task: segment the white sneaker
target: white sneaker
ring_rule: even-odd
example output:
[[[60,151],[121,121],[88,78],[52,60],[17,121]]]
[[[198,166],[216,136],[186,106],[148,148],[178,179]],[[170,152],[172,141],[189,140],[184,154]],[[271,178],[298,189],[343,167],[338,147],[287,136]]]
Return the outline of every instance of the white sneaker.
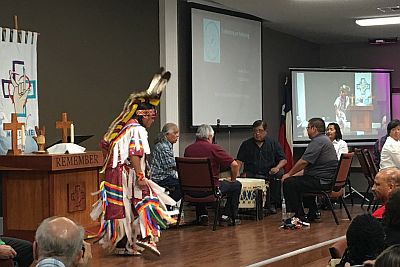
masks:
[[[154,254],[158,256],[160,256],[160,251],[158,250],[155,242],[137,241],[136,240],[136,244],[141,247],[146,249],[150,249],[148,250],[150,251]]]
[[[141,256],[141,253],[138,251],[132,250],[134,249],[122,248],[115,248],[113,251],[114,254],[119,255],[136,256]]]

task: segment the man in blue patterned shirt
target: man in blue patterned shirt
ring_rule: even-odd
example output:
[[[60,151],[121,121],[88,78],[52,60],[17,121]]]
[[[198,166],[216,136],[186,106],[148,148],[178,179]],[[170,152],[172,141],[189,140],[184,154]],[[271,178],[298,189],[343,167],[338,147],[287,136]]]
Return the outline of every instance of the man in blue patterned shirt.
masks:
[[[159,137],[152,153],[151,170],[151,174],[152,180],[161,186],[169,189],[170,193],[170,197],[176,201],[180,200],[181,196],[179,181],[177,177],[176,170],[176,166],[173,148],[173,144],[176,143],[179,137],[179,130],[176,124],[172,123],[166,123],[163,127]]]

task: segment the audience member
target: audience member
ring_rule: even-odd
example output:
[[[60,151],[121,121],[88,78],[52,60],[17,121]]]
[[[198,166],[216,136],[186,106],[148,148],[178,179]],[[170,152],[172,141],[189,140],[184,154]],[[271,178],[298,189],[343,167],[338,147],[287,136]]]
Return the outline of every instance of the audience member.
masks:
[[[378,136],[382,136],[387,135],[387,124],[388,124],[387,120],[387,116],[385,115],[383,115],[381,120],[380,127],[376,130],[378,130]]]
[[[384,169],[393,167],[400,168],[400,120],[397,119],[390,121],[387,127],[387,134],[388,136],[382,148],[381,154],[380,165],[380,169]]]
[[[52,266],[63,267],[69,267],[84,266],[88,265],[90,260],[92,257],[90,244],[84,241],[84,229],[80,226],[76,225],[73,221],[65,217],[51,217],[44,220],[39,226],[36,232],[33,248],[35,259],[38,260],[36,267],[48,267]]]
[[[378,257],[375,262],[373,266],[376,267],[396,267],[400,266],[400,245],[393,245],[382,252]]]
[[[372,190],[375,196],[375,198],[383,203],[383,205],[375,211],[372,215],[378,219],[382,219],[385,209],[385,205],[388,200],[390,195],[392,191],[400,186],[400,170],[393,168],[387,168],[389,169],[380,170],[375,177],[374,182],[374,186],[373,184]]]
[[[395,168],[391,168],[379,171],[375,178],[374,183],[372,190],[374,192],[375,198],[384,204],[374,212],[372,214],[373,217],[379,220],[383,220],[383,215],[385,212],[385,205],[388,201],[389,197],[394,190],[400,185],[400,171]],[[336,243],[332,247],[336,248],[336,254],[340,257],[343,255],[346,242],[346,240],[341,240]],[[387,243],[391,243],[397,237],[393,236],[393,237],[386,240]],[[394,207],[396,204],[393,204]],[[392,229],[387,230],[391,231]]]
[[[209,158],[211,162],[212,174],[215,181],[215,185],[218,185],[222,194],[227,194],[228,197],[223,214],[223,218],[231,225],[234,224],[237,214],[242,184],[235,179],[239,173],[239,165],[221,146],[212,143],[214,132],[211,126],[203,124],[204,125],[199,126],[196,133],[196,141],[185,149],[184,156],[187,157],[204,157]],[[204,225],[208,224],[208,217],[206,208],[202,205],[198,205],[196,208],[196,215],[200,223]],[[231,176],[230,179],[225,179],[219,182],[219,173],[221,167],[230,167]]]
[[[339,125],[336,123],[329,123],[327,128],[326,130],[326,134],[329,138],[333,144],[337,155],[338,161],[340,158],[342,153],[348,153],[348,148],[347,143],[343,140],[342,139],[342,134]]]
[[[389,198],[385,206],[385,211],[383,217],[383,223],[386,236],[385,241],[385,245],[388,247],[396,244],[400,244],[400,189],[396,189],[391,193]]]
[[[286,207],[288,212],[295,213],[295,216],[304,219],[304,212],[302,204],[302,194],[305,192],[325,190],[331,188],[334,182],[334,177],[338,162],[335,150],[333,144],[325,134],[325,122],[320,118],[313,118],[308,121],[307,131],[308,135],[311,140],[301,158],[296,163],[290,171],[283,176],[283,183],[284,195],[286,202]],[[317,216],[317,206],[314,199],[307,199],[309,210],[307,219],[312,222]]]
[[[2,237],[0,240],[0,259],[11,259],[19,265],[16,266],[23,267],[29,267],[33,261],[33,256],[32,243],[28,241],[15,238],[7,237]]]
[[[374,259],[383,251],[384,247],[384,240],[385,234],[382,225],[375,218],[368,214],[363,214],[365,215],[360,215],[353,219],[346,233],[347,244],[347,248],[340,262],[337,266],[341,267],[346,265],[344,264],[349,262],[351,266],[356,265],[362,265],[365,261]]]
[[[253,124],[252,128],[253,132],[253,137],[243,142],[240,146],[237,156],[237,160],[240,165],[244,165],[243,170],[242,177],[257,178],[269,181],[269,200],[267,204],[270,213],[275,214],[276,212],[276,207],[280,205],[281,199],[280,193],[281,189],[281,180],[283,173],[283,168],[287,162],[285,155],[279,143],[267,136],[267,123],[261,120],[257,120]]]
[[[175,159],[174,155],[173,146],[177,141],[179,137],[179,130],[176,124],[172,123],[166,123],[163,127],[159,137],[156,142],[154,149],[152,153],[151,168],[152,180],[161,186],[165,188],[169,189],[170,195],[175,201],[180,200],[181,196],[179,181],[177,176]]]

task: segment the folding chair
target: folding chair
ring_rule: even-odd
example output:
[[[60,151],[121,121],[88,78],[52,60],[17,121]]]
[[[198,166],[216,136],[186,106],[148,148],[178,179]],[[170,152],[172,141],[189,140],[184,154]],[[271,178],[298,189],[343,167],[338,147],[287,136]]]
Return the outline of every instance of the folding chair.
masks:
[[[331,189],[328,190],[308,192],[304,193],[304,196],[323,196],[327,202],[337,225],[340,225],[335,212],[333,208],[331,200],[339,200],[344,207],[349,220],[352,220],[351,216],[343,199],[343,196],[345,192],[346,181],[348,178],[349,171],[352,163],[353,153],[343,153],[340,158],[336,171],[335,176],[335,182]]]
[[[373,201],[371,200],[367,197],[374,183],[374,177],[367,162],[367,160],[364,154],[361,149],[356,148],[355,151],[355,153],[357,157],[361,167],[362,172],[367,181],[368,186],[364,194],[363,200],[361,204],[361,206],[362,208],[364,204],[366,200],[369,202],[369,203]]]
[[[371,188],[372,188],[375,177],[378,172],[378,169],[372,157],[371,152],[367,149],[363,149],[362,152],[365,158],[370,171],[372,180],[372,184]],[[373,198],[372,201],[369,202],[367,210],[368,211],[370,210],[371,206],[373,206],[373,210],[376,209],[377,206],[379,201]],[[373,204],[375,205],[372,205]]]
[[[212,176],[211,161],[207,158],[198,158],[176,157],[176,165],[181,188],[182,196],[177,225],[179,225],[181,216],[183,210],[184,202],[208,204],[213,204],[215,208],[213,231],[215,231],[219,216],[219,211],[221,203],[224,198],[219,189],[214,182],[214,177]]]

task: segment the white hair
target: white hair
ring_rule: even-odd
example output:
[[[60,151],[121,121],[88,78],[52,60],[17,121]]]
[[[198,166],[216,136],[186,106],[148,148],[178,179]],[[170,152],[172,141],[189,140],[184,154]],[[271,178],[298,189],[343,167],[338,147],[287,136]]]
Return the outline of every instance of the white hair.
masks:
[[[196,133],[196,137],[199,139],[207,139],[211,136],[212,137],[214,136],[214,132],[213,128],[209,125],[205,124],[203,124],[199,126]]]
[[[68,232],[68,238],[61,238],[53,231],[49,230],[50,226],[50,222],[55,219],[60,217],[55,216],[45,219],[36,230],[35,239],[37,244],[39,260],[46,258],[54,258],[64,263],[65,267],[71,267],[75,256],[82,249],[84,236],[84,229],[80,226],[76,225],[76,231]]]
[[[178,126],[174,123],[166,123],[163,127],[161,131],[156,139],[155,143],[161,142],[161,141],[166,139],[166,135],[172,133],[173,133],[174,129],[178,129]]]

